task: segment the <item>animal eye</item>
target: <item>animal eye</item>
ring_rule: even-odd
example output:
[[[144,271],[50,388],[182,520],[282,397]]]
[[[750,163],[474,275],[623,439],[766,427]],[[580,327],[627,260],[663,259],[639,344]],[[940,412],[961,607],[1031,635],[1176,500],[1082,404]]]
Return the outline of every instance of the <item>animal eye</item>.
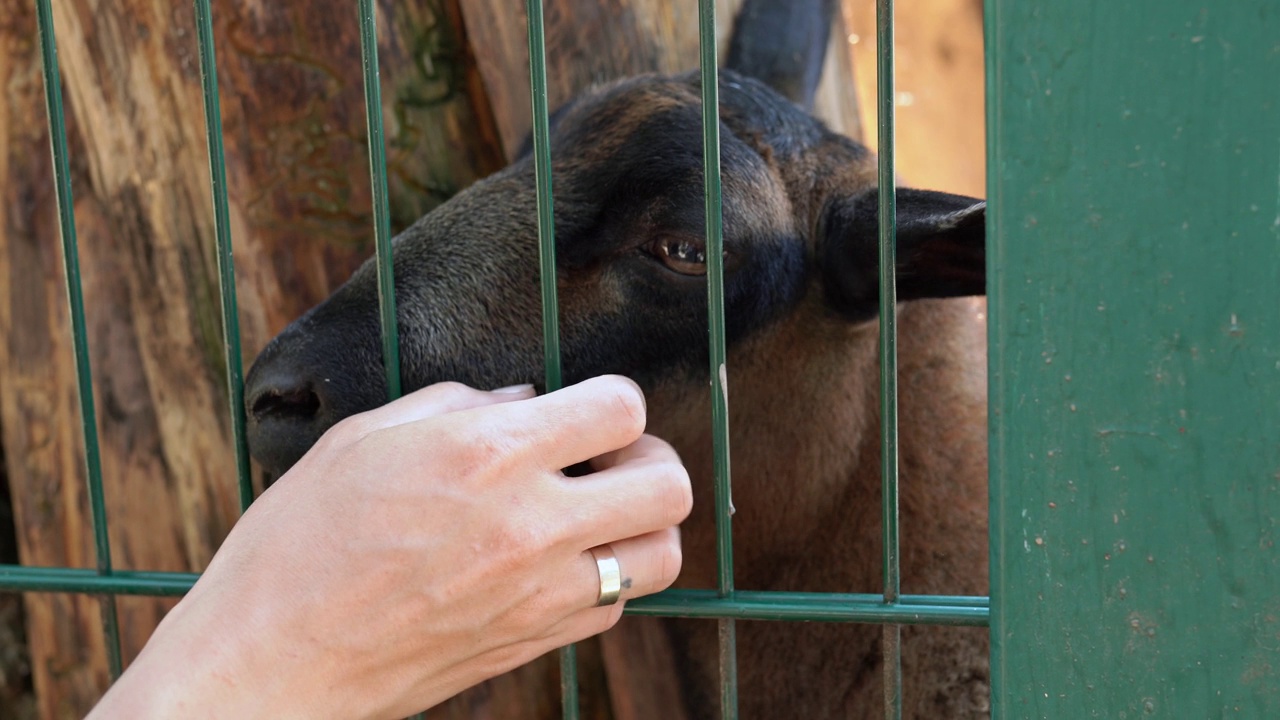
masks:
[[[673,237],[665,237],[653,242],[648,251],[669,268],[678,273],[688,275],[706,275],[706,257],[705,248],[702,243],[685,238]]]

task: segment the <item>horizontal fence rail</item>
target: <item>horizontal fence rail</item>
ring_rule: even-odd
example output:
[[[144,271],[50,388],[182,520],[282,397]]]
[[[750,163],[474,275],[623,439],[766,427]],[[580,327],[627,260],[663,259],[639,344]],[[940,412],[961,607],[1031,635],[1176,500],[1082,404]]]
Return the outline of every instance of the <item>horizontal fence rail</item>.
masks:
[[[629,615],[716,619],[719,623],[720,701],[722,718],[737,718],[736,620],[884,624],[885,717],[901,717],[900,625],[988,626],[991,606],[987,597],[900,594],[898,503],[898,462],[894,192],[880,192],[879,218],[883,587],[880,593],[816,593],[737,590],[734,583],[724,295],[723,239],[715,1],[698,0],[707,260],[711,416],[714,459],[717,579],[716,589],[667,591],[627,603]],[[85,448],[86,477],[97,557],[95,569],[0,565],[0,591],[101,594],[110,670],[118,676],[121,664],[115,595],[182,596],[200,577],[194,573],[113,570],[108,539],[68,166],[66,137],[49,0],[36,0],[64,261],[70,309]],[[241,502],[245,508],[253,498],[245,433],[244,385],[212,22],[209,0],[194,0],[205,114],[230,416]],[[400,366],[374,1],[360,0],[357,7],[362,56],[383,360],[388,399],[401,394]],[[526,0],[544,345],[546,392],[562,386],[543,1]],[[893,0],[877,0],[879,187],[894,188]],[[576,655],[572,646],[561,651],[563,716],[568,720],[579,717]]]
[[[629,601],[624,612],[629,615],[695,618],[730,618],[746,620],[835,622],[873,624],[888,623],[972,626],[986,626],[989,622],[989,598],[979,596],[901,595],[895,604],[885,604],[880,594],[811,593],[770,591],[735,591],[731,598],[721,598],[717,590],[672,590]],[[110,576],[104,576],[91,569],[36,567],[0,564],[0,591],[29,591],[158,596],[180,596],[187,592],[200,576],[195,573],[115,570]]]

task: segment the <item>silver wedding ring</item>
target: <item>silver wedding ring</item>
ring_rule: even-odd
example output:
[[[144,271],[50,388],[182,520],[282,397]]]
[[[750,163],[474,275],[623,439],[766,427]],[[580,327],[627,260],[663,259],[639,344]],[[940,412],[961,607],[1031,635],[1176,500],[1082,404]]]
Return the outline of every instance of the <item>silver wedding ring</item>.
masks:
[[[596,605],[598,607],[611,605],[616,603],[620,597],[621,591],[621,577],[620,566],[610,545],[606,544],[593,548],[589,551],[596,562],[599,578],[599,593]]]

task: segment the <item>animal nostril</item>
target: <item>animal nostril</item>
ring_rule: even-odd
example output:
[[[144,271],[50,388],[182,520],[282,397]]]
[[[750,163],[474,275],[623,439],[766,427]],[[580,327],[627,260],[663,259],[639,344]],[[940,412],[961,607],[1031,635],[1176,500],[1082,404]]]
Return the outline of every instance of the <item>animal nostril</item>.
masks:
[[[268,389],[263,391],[252,401],[251,412],[259,420],[270,416],[279,419],[290,419],[307,420],[312,418],[318,413],[321,404],[319,396],[308,386],[286,390]]]

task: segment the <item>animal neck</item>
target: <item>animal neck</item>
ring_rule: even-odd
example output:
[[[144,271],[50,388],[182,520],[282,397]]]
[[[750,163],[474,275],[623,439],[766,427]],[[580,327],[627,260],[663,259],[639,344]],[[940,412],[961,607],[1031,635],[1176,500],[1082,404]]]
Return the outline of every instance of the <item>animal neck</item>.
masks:
[[[880,549],[880,454],[878,328],[875,322],[852,326],[822,311],[810,294],[809,306],[734,349],[728,366],[735,571],[739,588],[835,591],[870,590],[878,585]],[[971,351],[982,346],[982,326],[973,300],[911,303],[900,309],[900,415],[904,423],[900,457],[903,473],[915,483],[902,501],[913,511],[934,512],[930,484],[952,472],[956,459],[936,455],[929,440],[913,436],[925,429],[905,427],[907,419],[969,417],[974,421],[960,431],[981,447],[985,434],[981,357]],[[655,389],[650,400],[650,432],[672,443],[689,469],[695,488],[695,512],[682,528],[685,556],[681,587],[715,587],[715,520],[713,450],[708,387],[691,390],[688,381]],[[972,473],[980,476],[986,457]],[[980,510],[986,496],[973,500]],[[940,492],[940,503],[951,496]]]
[[[777,323],[733,349],[727,367],[735,550],[740,584],[772,581],[762,571],[777,564],[764,559],[804,552],[853,482],[861,485],[856,468],[874,463],[860,439],[876,421],[876,326],[853,326],[834,320],[812,321],[821,314],[815,306]],[[709,384],[691,391],[687,380],[676,387],[658,388],[650,404],[651,432],[673,444],[690,471],[695,493],[695,511],[682,528],[685,556],[682,586],[714,587],[714,469]]]

